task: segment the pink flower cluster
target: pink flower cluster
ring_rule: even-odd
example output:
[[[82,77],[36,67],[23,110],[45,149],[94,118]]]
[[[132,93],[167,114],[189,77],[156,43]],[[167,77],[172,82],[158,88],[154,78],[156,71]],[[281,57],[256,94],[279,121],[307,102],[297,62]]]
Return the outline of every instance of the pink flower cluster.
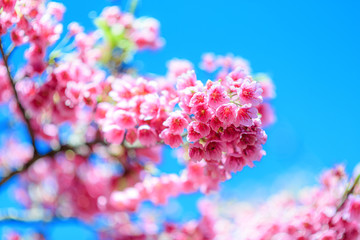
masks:
[[[177,94],[174,88],[168,84],[162,84],[155,81],[151,81],[141,78],[135,79],[127,74],[119,78],[115,78],[111,76],[106,81],[112,84],[109,94],[111,102],[116,103],[104,102],[98,104],[95,118],[101,127],[106,140],[111,143],[120,144],[125,140],[130,145],[135,144],[138,140],[144,147],[152,147],[161,141],[160,134],[165,127],[163,124],[176,104]]]
[[[201,64],[200,65],[201,68],[210,73],[217,71],[216,79],[226,79],[228,74],[233,71],[237,69],[241,69],[243,75],[247,75],[250,73],[251,69],[247,61],[239,57],[235,57],[231,55],[221,56],[216,56],[212,53],[208,53],[203,55]],[[274,111],[271,106],[267,101],[273,99],[275,96],[275,88],[271,79],[267,75],[263,74],[258,74],[253,77],[253,80],[259,83],[262,89],[262,97],[264,101],[256,106],[258,112],[261,116],[261,123],[263,127],[269,126],[275,122],[275,116]]]
[[[1,181],[11,175],[11,171],[15,168],[20,172],[20,186],[16,192],[16,198],[28,209],[39,208],[46,216],[66,218],[75,217],[93,224],[99,216],[107,221],[110,230],[98,233],[102,239],[157,239],[161,237],[176,239],[213,239],[216,235],[214,214],[206,210],[209,205],[202,206],[203,219],[180,225],[166,223],[163,233],[150,218],[144,218],[144,224],[137,224],[131,220],[131,213],[139,210],[144,200],[157,204],[166,204],[169,199],[184,193],[202,192],[207,193],[218,189],[221,182],[230,179],[231,173],[241,171],[244,166],[254,166],[254,161],[259,161],[265,153],[262,148],[267,137],[262,127],[273,121],[271,109],[262,100],[274,98],[274,88],[269,77],[250,77],[250,68],[245,60],[233,56],[218,57],[207,55],[202,66],[210,71],[220,70],[214,81],[209,80],[205,83],[196,78],[193,64],[187,60],[175,59],[169,62],[167,76],[142,75],[127,66],[136,50],[157,49],[165,43],[159,34],[159,22],[152,18],[135,18],[133,13],[124,12],[118,7],[106,7],[95,21],[98,30],[85,34],[83,27],[74,22],[69,25],[63,39],[58,42],[62,29],[61,21],[65,10],[63,4],[38,0],[0,0],[0,30],[2,54],[4,60],[0,64],[0,102],[11,104],[11,113],[19,117],[13,119],[26,127],[31,139],[31,143],[26,140],[21,145],[16,137],[10,139],[0,151]],[[158,174],[156,166],[162,160],[162,147],[167,145],[182,153],[184,167],[179,174]],[[24,48],[25,67],[12,64],[12,51],[19,51],[19,45]],[[12,152],[21,152],[14,156]],[[14,239],[21,237],[15,234]]]
[[[204,160],[209,163],[221,165],[226,170],[230,172],[240,171],[246,165],[253,166],[253,161],[258,160],[264,155],[261,145],[265,143],[267,137],[261,126],[256,107],[262,102],[262,88],[258,83],[252,80],[251,76],[244,74],[243,69],[237,69],[227,75],[225,79],[216,82],[208,81],[205,86],[201,82],[196,79],[196,74],[192,71],[188,72],[179,77],[177,87],[180,92],[179,96],[180,100],[179,106],[183,110],[179,113],[173,112],[169,119],[165,122],[168,126],[167,131],[174,135],[181,133],[186,126],[187,128],[187,140],[190,142],[189,147],[189,156],[191,160],[195,162]],[[188,116],[192,121],[188,121],[183,115]],[[164,138],[165,142],[169,140]]]
[[[105,8],[101,14],[101,16],[107,23],[111,27],[118,28],[119,31],[124,30],[126,35],[136,46],[137,50],[151,49],[155,50],[163,46],[164,40],[160,37],[159,32],[160,23],[156,19],[152,18],[146,17],[135,19],[133,14],[121,11],[120,8],[115,6]]]
[[[25,51],[25,57],[28,61],[28,65],[24,70],[26,74],[31,76],[36,73],[41,74],[45,69],[47,65],[44,59],[46,55],[46,48],[57,41],[62,31],[62,25],[57,22],[62,19],[65,8],[61,3],[49,2],[46,7],[44,1],[26,0],[3,0],[2,5],[4,6],[0,16],[0,23],[1,27],[0,31],[0,35],[2,35],[9,31],[12,42],[16,47],[25,43],[30,43],[30,47]]]
[[[211,202],[207,201],[206,204],[210,204],[207,209],[212,209],[211,221],[213,222],[212,231],[215,232],[215,237],[209,239],[225,240],[236,239],[252,240],[269,239],[291,240],[295,239],[300,240],[335,240],[340,239],[351,240],[360,238],[360,188],[358,184],[347,198],[344,198],[348,186],[353,184],[354,179],[349,180],[344,172],[344,168],[340,166],[324,173],[321,180],[321,186],[312,188],[307,188],[299,192],[299,199],[284,193],[273,196],[266,202],[259,206],[257,206],[249,202],[228,203],[226,202]],[[344,205],[340,206],[344,199],[346,199]],[[222,208],[225,204],[226,208]]]

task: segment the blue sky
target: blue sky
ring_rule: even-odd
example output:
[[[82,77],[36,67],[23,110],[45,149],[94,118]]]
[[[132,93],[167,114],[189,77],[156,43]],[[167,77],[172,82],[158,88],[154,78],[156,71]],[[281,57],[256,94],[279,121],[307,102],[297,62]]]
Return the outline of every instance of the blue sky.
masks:
[[[158,52],[139,53],[135,60],[143,72],[165,74],[167,61],[174,57],[188,59],[197,65],[203,52],[212,52],[219,54],[232,53],[243,57],[250,61],[253,71],[269,73],[276,85],[277,98],[273,102],[277,117],[276,124],[267,129],[268,141],[265,147],[268,155],[252,169],[245,169],[223,185],[222,194],[226,197],[234,197],[242,199],[251,199],[278,191],[280,187],[293,188],[316,183],[319,172],[338,163],[345,163],[349,172],[359,161],[358,155],[360,130],[359,124],[360,108],[357,99],[360,86],[360,14],[360,1],[304,1],[230,0],[217,1],[213,0],[185,0],[179,1],[157,0],[141,0],[137,12],[138,16],[147,15],[158,19],[161,23],[161,31],[166,41],[165,47]],[[103,7],[109,4],[123,4],[123,1],[110,1],[90,0],[84,1],[64,0],[67,10],[64,22],[78,21],[89,29],[94,28],[88,16],[90,11],[100,12]],[[60,226],[50,225],[50,239],[55,239],[75,231],[81,239],[90,239],[94,236],[90,230],[64,222]],[[181,203],[191,212],[195,207],[195,199],[199,196],[190,196],[181,198]],[[163,164],[163,169],[172,170],[172,162],[168,161]],[[2,201],[0,207],[11,203]],[[165,153],[165,158],[169,160],[169,155]],[[57,231],[64,235],[52,233]]]

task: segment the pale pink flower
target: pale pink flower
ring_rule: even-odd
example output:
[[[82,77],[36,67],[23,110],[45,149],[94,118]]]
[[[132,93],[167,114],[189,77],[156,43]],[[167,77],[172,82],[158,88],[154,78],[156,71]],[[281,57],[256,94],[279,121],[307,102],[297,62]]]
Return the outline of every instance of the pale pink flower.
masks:
[[[178,77],[176,87],[178,90],[182,90],[188,87],[191,87],[196,86],[196,82],[197,78],[196,79],[195,71],[191,70],[184,73]]]
[[[220,162],[224,148],[222,142],[212,141],[211,142],[207,142],[205,146],[205,160],[209,161],[213,161]]]
[[[192,128],[197,132],[200,134],[201,138],[208,136],[210,132],[210,127],[206,124],[200,122],[194,121],[192,123],[191,121]]]
[[[110,143],[119,144],[121,144],[124,138],[124,134],[126,132],[118,126],[113,124],[109,124],[105,126],[104,126],[103,130],[105,139]]]
[[[68,28],[70,36],[73,36],[79,33],[84,31],[84,28],[81,26],[76,22],[71,22],[68,26]]]
[[[130,142],[128,143],[133,144],[137,139],[138,138],[137,133],[137,129],[133,128],[129,128],[131,129],[127,129],[126,136],[125,138],[127,142]]]
[[[227,95],[224,87],[220,85],[216,84],[217,85],[213,85],[208,92],[208,102],[209,106],[215,109],[219,106],[223,104],[225,104],[229,102],[229,98],[228,95]]]
[[[189,106],[192,107],[196,107],[200,105],[207,104],[207,97],[205,93],[203,92],[196,92],[192,97],[189,103]]]
[[[145,101],[142,103],[140,108],[141,118],[145,120],[150,120],[154,118],[158,117],[159,111],[160,111],[160,107],[159,96],[155,94],[150,94],[145,96]]]
[[[228,80],[234,81],[238,81],[244,79],[247,75],[244,69],[240,68],[236,68],[236,69],[228,74],[226,78]]]
[[[177,134],[173,134],[169,129],[164,129],[160,134],[160,139],[161,137],[164,141],[164,143],[168,145],[172,148],[176,148],[180,146],[183,142],[181,135]]]
[[[225,129],[224,129],[223,133],[221,137],[222,140],[227,141],[233,141],[240,138],[240,134],[237,129],[234,129],[236,128],[232,126],[234,125],[230,126]]]
[[[236,118],[236,112],[238,108],[235,104],[231,103],[227,103],[229,104],[224,104],[217,108],[216,113],[216,115],[221,122],[222,122],[224,126],[228,126],[234,123]]]
[[[261,116],[261,125],[262,127],[266,127],[272,124],[276,121],[276,117],[274,111],[274,110],[270,104],[265,102],[264,104],[264,102],[257,106],[257,109],[259,113]]]
[[[247,163],[245,159],[239,154],[228,154],[228,156],[226,158],[224,165],[227,171],[234,172],[241,171],[246,164],[247,166]]]
[[[222,123],[217,116],[213,116],[210,120],[210,126],[213,131],[218,132],[221,127],[222,127]]]
[[[114,123],[118,124],[122,129],[127,129],[135,127],[137,123],[136,120],[135,114],[132,112],[120,109],[113,111],[112,117],[114,122]]]
[[[195,162],[201,161],[204,157],[205,156],[204,152],[204,148],[203,147],[199,142],[195,142],[194,144],[189,144],[189,154],[190,160],[194,161]]]
[[[253,119],[257,118],[257,114],[258,112],[256,108],[255,107],[251,107],[250,104],[245,104],[247,105],[244,105],[238,109],[236,117],[235,124],[237,126],[241,125],[249,127],[253,125]]]
[[[255,106],[261,103],[262,101],[263,100],[261,95],[263,90],[262,89],[259,83],[256,82],[248,79],[245,79],[240,88],[238,91],[239,97],[241,104],[252,104],[252,106]]]
[[[265,76],[262,79],[261,77],[261,81],[259,81],[261,87],[263,91],[262,93],[262,97],[265,99],[270,99],[275,98],[276,94],[275,93],[275,87],[272,81],[269,77]]]
[[[184,73],[185,73],[190,70],[194,69],[192,63],[187,60],[179,59],[173,59],[167,63],[168,72],[167,74],[168,78],[173,79],[175,79]]]
[[[181,134],[187,126],[188,124],[188,120],[185,115],[181,112],[180,111],[176,111],[171,113],[170,114],[170,115],[163,124],[164,126],[168,127],[170,132],[173,134]]]
[[[189,142],[193,142],[197,141],[202,137],[200,133],[195,130],[194,127],[195,126],[194,122],[191,122],[188,127],[187,132],[188,130],[187,139]]]
[[[346,210],[347,210],[349,214],[350,220],[360,222],[360,197],[351,195],[348,199],[346,205]]]
[[[54,15],[57,20],[60,21],[62,20],[63,16],[63,15],[65,11],[66,10],[64,5],[60,3],[56,2],[49,2],[47,7],[47,11],[52,15]]]
[[[154,130],[147,125],[143,125],[138,128],[138,138],[141,144],[145,146],[151,146],[156,144],[157,140],[157,135]]]
[[[201,122],[206,123],[208,122],[211,117],[212,117],[213,113],[212,109],[210,108],[206,105],[199,105],[193,108],[192,107],[192,112],[195,116],[195,119]]]
[[[202,56],[202,61],[200,65],[201,69],[202,69],[208,72],[213,72],[215,71],[217,67],[215,55],[212,53],[207,53]]]

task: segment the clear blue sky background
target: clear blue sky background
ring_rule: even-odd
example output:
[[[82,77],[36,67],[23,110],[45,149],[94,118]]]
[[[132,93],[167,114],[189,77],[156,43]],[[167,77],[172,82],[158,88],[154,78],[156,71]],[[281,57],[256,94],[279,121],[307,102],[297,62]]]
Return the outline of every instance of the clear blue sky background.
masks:
[[[187,59],[197,64],[202,53],[211,51],[217,54],[233,53],[249,60],[254,72],[265,72],[271,75],[277,87],[277,97],[273,102],[278,122],[267,130],[269,138],[265,148],[268,155],[252,169],[246,169],[224,184],[222,192],[223,196],[244,199],[252,199],[262,197],[278,191],[280,187],[290,189],[316,183],[319,172],[338,163],[345,163],[349,172],[359,161],[358,155],[360,130],[359,125],[360,109],[358,101],[360,82],[360,1],[306,1],[228,0],[219,1],[211,0],[184,0],[180,1],[158,0],[142,0],[137,11],[138,16],[147,15],[158,19],[161,23],[161,31],[166,40],[165,48],[155,53],[141,53],[135,58],[142,71],[164,74],[166,61],[174,57]],[[109,4],[123,4],[122,1],[114,1],[88,0],[84,1],[64,0],[67,10],[64,22],[78,21],[88,28],[94,28],[88,16],[89,11],[100,12],[103,7]],[[47,225],[47,234],[52,239],[74,238],[83,239],[96,239],[91,229],[70,221]],[[179,213],[186,218],[196,217],[195,202],[199,195],[181,197],[180,202],[183,206],[183,210],[168,215],[172,219],[179,219]],[[169,172],[178,171],[166,151],[162,168]],[[0,194],[0,209],[13,204],[8,193]],[[19,226],[7,222],[8,226]],[[27,227],[21,224],[22,230]]]

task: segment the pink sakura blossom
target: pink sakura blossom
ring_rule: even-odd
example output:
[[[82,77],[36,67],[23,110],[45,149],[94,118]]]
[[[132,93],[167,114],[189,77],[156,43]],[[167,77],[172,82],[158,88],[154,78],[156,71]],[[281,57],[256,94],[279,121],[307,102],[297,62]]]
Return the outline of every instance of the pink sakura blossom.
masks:
[[[121,144],[124,138],[124,135],[125,131],[118,126],[114,124],[109,124],[111,125],[106,125],[103,129],[105,139],[109,142],[112,143],[117,144]]]
[[[262,98],[261,93],[262,95],[262,90],[261,86],[257,83],[248,79],[246,79],[242,84],[239,90],[238,95],[239,93],[240,102],[243,104],[252,104],[252,106],[254,106],[258,105],[262,102]]]
[[[113,116],[114,121],[120,128],[127,129],[135,127],[137,123],[136,122],[135,114],[131,112],[126,111],[121,109],[114,111]]]
[[[251,105],[244,105],[238,109],[235,122],[236,122],[236,125],[243,125],[249,127],[253,125],[253,119],[257,118],[257,116],[258,110],[254,107],[249,106]]]
[[[164,129],[159,136],[163,139],[165,144],[169,145],[170,147],[175,148],[180,147],[183,142],[181,135],[172,133],[173,132],[169,129]]]
[[[191,161],[197,162],[203,159],[205,155],[204,156],[204,151],[203,146],[198,142],[193,143],[195,144],[190,144],[189,147],[189,156]]]
[[[229,102],[229,98],[226,93],[224,87],[221,86],[216,84],[217,85],[212,86],[209,91],[208,94],[208,102],[209,106],[215,109],[219,106],[223,104],[225,104]]]
[[[269,77],[265,76],[261,76],[260,80],[259,82],[263,91],[262,93],[262,97],[265,99],[271,99],[275,98],[276,94],[275,93],[275,87],[272,81]]]
[[[188,125],[188,121],[187,116],[180,112],[181,111],[176,111],[172,113],[171,113],[169,117],[164,123],[163,125],[167,127],[168,127],[170,133],[171,132],[173,134],[181,134],[187,126]]]
[[[159,37],[159,28],[160,24],[159,23],[156,19],[152,18],[140,18],[135,20],[133,24],[134,28],[130,35],[130,37],[134,42],[139,50],[148,49],[146,48],[152,49],[156,49],[160,48],[164,45],[164,41],[163,39]]]
[[[247,163],[246,161],[241,155],[237,154],[229,154],[225,161],[225,163],[224,165],[227,170],[231,172],[237,172],[242,170],[245,165],[247,165]]]
[[[81,26],[76,22],[71,22],[68,26],[69,35],[72,36],[76,35],[84,31],[84,28]]]
[[[189,71],[189,70],[193,70],[194,68],[192,64],[192,63],[187,60],[179,59],[173,59],[167,63],[168,73],[167,72],[167,77],[172,80],[176,81],[176,78]]]
[[[217,116],[213,116],[210,120],[210,126],[213,131],[218,132],[222,126],[222,123]]]
[[[188,87],[192,87],[196,85],[196,81],[197,79],[194,71],[192,70],[190,71],[186,71],[188,72],[184,73],[178,77],[176,87],[178,90],[182,90]]]
[[[357,196],[350,195],[348,200],[346,204],[346,210],[349,214],[349,216],[348,216],[351,221],[354,221],[359,222],[360,220],[360,198]]]
[[[54,15],[57,20],[57,21],[61,21],[63,17],[63,15],[65,11],[66,10],[64,5],[60,3],[54,2],[49,2],[47,8],[49,14]]]
[[[187,130],[188,132],[187,136],[187,140],[190,142],[194,142],[199,140],[202,136],[199,132],[194,129],[195,125],[193,121],[192,123],[190,123]]]
[[[237,116],[236,112],[238,108],[235,104],[231,103],[227,103],[229,104],[224,104],[217,108],[216,113],[216,115],[221,122],[222,122],[225,127],[234,123]]]
[[[130,143],[131,144],[132,144],[136,141],[138,137],[137,134],[137,130],[135,128],[131,128],[127,130],[126,135],[126,141]]]
[[[222,153],[224,149],[224,147],[221,142],[213,141],[206,143],[205,148],[205,159],[208,161],[218,161],[221,159]]]
[[[208,122],[210,118],[211,118],[213,114],[213,110],[211,108],[204,104],[205,105],[197,105],[196,107],[192,108],[192,112],[194,115],[196,120],[197,120],[204,123]]]
[[[216,70],[217,67],[215,59],[215,55],[211,53],[207,53],[202,56],[202,61],[200,65],[200,67],[204,70],[208,72],[212,72]]]
[[[200,105],[204,105],[207,104],[207,97],[205,93],[201,92],[196,92],[191,98],[189,104],[190,107],[196,107]]]
[[[147,125],[143,125],[138,128],[138,138],[141,144],[142,144],[145,146],[151,146],[155,144],[156,144],[157,140],[157,136],[153,129],[149,128],[151,127]]]
[[[274,123],[276,120],[275,114],[273,109],[271,105],[270,104],[265,102],[266,103],[262,103],[256,107],[259,113],[261,116],[261,122],[263,127],[266,127]]]
[[[240,81],[241,83],[241,80],[245,79],[247,75],[245,70],[242,68],[237,68],[231,72],[227,75],[225,79],[227,80],[236,81]]]
[[[196,132],[200,134],[201,138],[206,137],[210,134],[210,128],[207,124],[200,122],[194,121],[192,122],[191,123],[193,128]]]

